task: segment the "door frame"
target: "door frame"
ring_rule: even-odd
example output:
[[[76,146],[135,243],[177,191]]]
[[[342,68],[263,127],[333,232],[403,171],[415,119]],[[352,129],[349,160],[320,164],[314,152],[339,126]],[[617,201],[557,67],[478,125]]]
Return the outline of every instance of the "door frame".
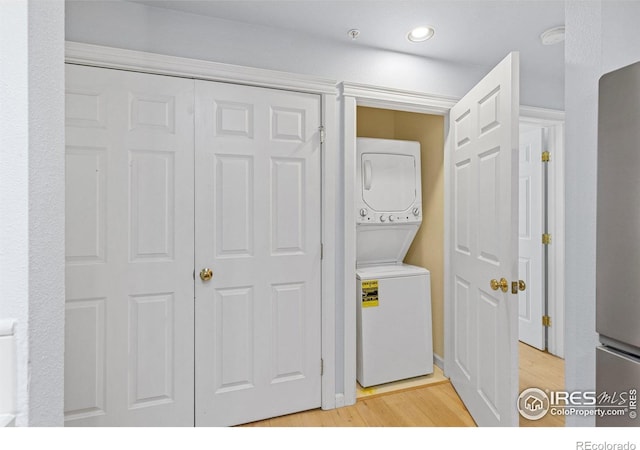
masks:
[[[552,319],[551,326],[548,330],[548,352],[564,359],[564,254],[565,242],[564,225],[565,221],[564,172],[564,131],[565,113],[561,111],[529,107],[522,107],[521,112],[521,118],[520,123],[542,128],[546,131],[543,141],[544,150],[551,151],[551,156],[548,164],[547,193],[548,202],[547,207],[548,229],[553,238],[548,248],[547,270],[548,276],[547,280],[549,297],[548,302],[548,314]]]
[[[301,92],[320,95],[321,104],[321,123],[325,128],[326,138],[322,144],[321,169],[321,240],[323,247],[323,257],[321,261],[321,355],[323,362],[323,370],[321,390],[321,409],[332,409],[341,405],[342,393],[336,392],[336,326],[335,297],[340,294],[336,287],[336,275],[339,269],[338,243],[339,233],[336,218],[340,192],[336,188],[339,170],[336,96],[336,81],[321,78],[192,59],[67,41],[65,45],[65,63],[163,75]]]
[[[343,82],[340,86],[340,111],[343,124],[342,143],[344,150],[344,170],[341,181],[344,187],[344,202],[342,206],[344,238],[344,278],[336,281],[343,287],[344,303],[344,319],[343,326],[344,354],[342,360],[344,367],[344,404],[354,404],[356,399],[356,307],[350,300],[356,291],[355,271],[356,263],[356,217],[351,202],[355,195],[356,147],[356,109],[360,106],[444,116],[445,149],[448,153],[446,135],[449,125],[449,111],[458,102],[458,98],[355,83]],[[553,130],[551,137],[558,154],[553,172],[549,172],[554,197],[557,201],[549,220],[553,230],[555,247],[551,251],[549,260],[553,261],[555,277],[550,277],[550,291],[555,302],[554,309],[549,308],[557,318],[555,322],[563,325],[550,332],[550,350],[554,342],[554,350],[563,349],[564,309],[564,285],[563,281],[564,265],[564,150],[564,111],[534,107],[520,106],[520,122],[545,126]],[[448,184],[450,180],[448,161],[445,156],[444,184],[445,188],[444,222],[445,237],[444,248],[444,301],[445,317],[449,314],[448,309],[451,303],[449,256],[451,246],[449,210],[450,205]],[[445,356],[434,353],[434,364],[445,370]],[[452,342],[445,320],[445,348]]]

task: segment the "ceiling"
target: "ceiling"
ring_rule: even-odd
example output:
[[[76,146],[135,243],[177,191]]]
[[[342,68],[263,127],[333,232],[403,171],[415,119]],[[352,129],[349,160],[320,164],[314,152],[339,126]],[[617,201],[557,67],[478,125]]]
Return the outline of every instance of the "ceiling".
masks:
[[[229,1],[205,0],[130,0],[148,5],[267,27],[279,28],[316,37],[324,40],[341,41],[348,45],[367,46],[463,64],[491,67],[512,50],[520,50],[522,69],[561,78],[564,71],[563,44],[542,46],[539,36],[544,30],[564,24],[564,2],[560,0],[431,0],[413,1],[391,0],[383,1],[349,0]],[[413,26],[430,25],[435,28],[435,36],[426,42],[412,43],[405,38]],[[354,28],[360,31],[360,37],[353,42],[347,32]]]

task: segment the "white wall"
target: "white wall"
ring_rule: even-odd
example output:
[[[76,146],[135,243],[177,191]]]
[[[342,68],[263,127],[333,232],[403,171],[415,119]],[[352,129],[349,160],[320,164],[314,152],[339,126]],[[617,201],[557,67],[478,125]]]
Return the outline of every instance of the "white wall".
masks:
[[[0,318],[17,318],[17,425],[47,426],[63,424],[64,295],[64,108],[64,5],[62,0],[3,0],[0,4],[0,161]]]
[[[602,74],[640,60],[640,26],[640,3],[609,0],[585,2],[578,0],[572,0],[566,3],[565,90],[566,134],[566,265],[565,269],[566,335],[565,351],[566,365],[566,389],[571,390],[595,390],[595,348],[597,341],[595,330],[595,260],[597,168],[597,122],[598,80]],[[566,425],[575,426],[589,426],[594,424],[594,419],[569,416]]]
[[[486,67],[460,65],[449,62],[343,43],[339,41],[319,40],[314,37],[274,28],[257,26],[119,1],[66,1],[66,40],[228,63],[325,77],[329,79],[461,97],[486,74]],[[524,105],[563,109],[563,90],[562,77],[521,71],[521,100]],[[488,68],[498,61],[487,61]]]

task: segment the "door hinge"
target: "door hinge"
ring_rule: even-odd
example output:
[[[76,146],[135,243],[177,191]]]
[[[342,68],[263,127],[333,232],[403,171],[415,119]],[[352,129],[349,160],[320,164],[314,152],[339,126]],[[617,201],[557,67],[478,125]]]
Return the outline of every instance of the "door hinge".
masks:
[[[195,268],[192,275],[193,276],[193,280],[195,280]]]
[[[551,234],[549,233],[544,233],[542,236],[542,244],[547,245],[551,244]]]
[[[323,260],[324,254],[324,247],[323,243],[321,243],[320,248],[320,259]]]
[[[321,357],[320,366],[320,375],[322,376],[324,373],[324,363],[322,358]]]
[[[550,160],[550,153],[549,151],[545,151],[543,152],[542,153],[542,162],[549,162]]]
[[[325,128],[324,126],[320,126],[319,129],[320,139],[320,143],[323,144],[325,143],[326,137],[326,133]]]
[[[545,327],[550,327],[551,325],[551,320],[550,316],[546,315],[545,315],[543,316],[542,317],[542,325]]]

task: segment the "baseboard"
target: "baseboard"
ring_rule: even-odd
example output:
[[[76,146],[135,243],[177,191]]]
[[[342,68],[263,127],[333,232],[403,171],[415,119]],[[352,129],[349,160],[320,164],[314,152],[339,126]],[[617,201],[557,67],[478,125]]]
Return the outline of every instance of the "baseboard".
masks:
[[[444,372],[444,359],[440,356],[434,353],[433,358],[433,360],[434,364],[438,367]]]
[[[12,415],[7,414],[4,414],[0,415],[0,428],[7,427],[15,427],[15,417]]]

